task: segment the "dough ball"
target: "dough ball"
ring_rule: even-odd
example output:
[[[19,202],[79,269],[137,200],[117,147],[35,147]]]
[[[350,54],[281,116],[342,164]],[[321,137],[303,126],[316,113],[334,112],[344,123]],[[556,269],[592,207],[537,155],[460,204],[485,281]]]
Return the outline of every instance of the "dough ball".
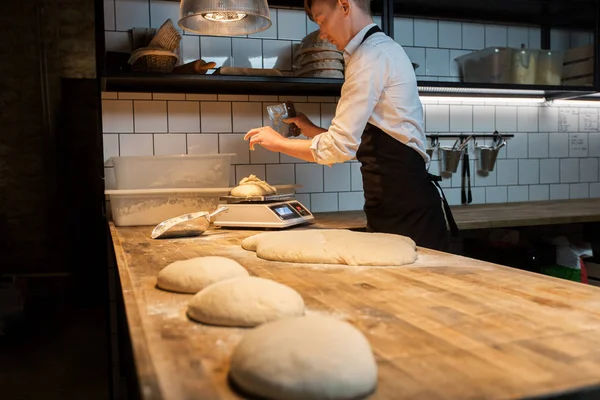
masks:
[[[287,286],[271,280],[257,277],[242,277],[219,282],[208,287],[195,295],[191,300],[188,306],[188,315],[193,319],[200,322],[213,325],[244,327],[253,327],[271,321],[286,317],[304,315],[305,308],[303,298],[294,290]]]
[[[216,282],[227,279],[249,275],[247,270],[234,260],[228,258],[217,256],[208,256],[204,257],[199,257],[181,261],[177,261],[168,265],[160,271],[157,277],[157,285],[162,289],[175,292],[188,293],[196,293],[208,286]]]
[[[264,181],[252,174],[247,177],[243,178],[239,183],[239,185],[232,189],[230,193],[233,196],[243,197],[254,196],[262,196],[272,194],[276,194],[276,189]]]
[[[397,266],[414,263],[417,258],[416,245],[413,240],[405,236],[381,233],[369,233],[338,229],[308,229],[265,233],[244,239],[241,246],[248,250],[256,251],[257,256],[266,260],[299,263],[338,264],[357,266]]]
[[[258,245],[258,241],[265,236],[272,235],[273,235],[280,232],[266,232],[258,234],[257,234],[244,239],[241,244],[242,248],[249,251],[256,251],[257,245]]]
[[[330,317],[312,315],[308,316],[288,318],[262,325],[246,334],[235,349],[231,357],[230,378],[243,391],[261,398],[294,400],[299,399],[341,399],[357,399],[366,397],[375,390],[377,382],[377,366],[370,345],[361,332],[346,322]]]

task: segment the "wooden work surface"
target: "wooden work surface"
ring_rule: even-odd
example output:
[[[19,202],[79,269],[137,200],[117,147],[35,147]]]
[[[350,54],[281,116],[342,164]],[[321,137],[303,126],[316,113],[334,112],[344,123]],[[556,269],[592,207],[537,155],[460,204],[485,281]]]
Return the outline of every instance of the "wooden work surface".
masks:
[[[467,230],[472,229],[484,229],[529,226],[578,223],[595,222],[600,222],[600,199],[585,199],[581,200],[546,201],[534,202],[451,206],[451,208],[459,229]],[[366,218],[363,211],[348,211],[343,212],[316,213],[316,224],[335,225],[343,228],[354,229],[366,227]]]
[[[154,240],[148,238],[152,227],[115,228],[111,228],[137,371],[144,399],[239,399],[226,383],[229,356],[246,330],[206,326],[193,322],[186,317],[186,304],[192,296],[161,291],[154,286],[156,273],[173,261],[208,255],[220,255],[237,260],[254,275],[275,280],[296,289],[304,298],[308,313],[318,313],[344,319],[352,323],[366,335],[376,356],[379,370],[378,389],[371,399],[494,399],[525,398],[600,385],[600,289],[462,257],[419,248],[417,264],[402,267],[379,268],[291,264],[265,261],[240,247],[241,240],[256,231],[209,230],[197,238]]]

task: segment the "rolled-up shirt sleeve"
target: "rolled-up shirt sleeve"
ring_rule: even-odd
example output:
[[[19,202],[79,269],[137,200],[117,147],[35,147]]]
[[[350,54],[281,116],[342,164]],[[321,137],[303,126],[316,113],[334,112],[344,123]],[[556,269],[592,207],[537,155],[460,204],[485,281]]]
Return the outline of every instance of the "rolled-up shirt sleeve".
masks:
[[[366,43],[354,52],[346,64],[345,79],[335,115],[328,130],[313,138],[310,148],[316,162],[320,164],[331,164],[344,162],[355,158],[360,142],[362,133],[374,109],[382,94],[389,75],[391,61],[383,51],[375,46]]]

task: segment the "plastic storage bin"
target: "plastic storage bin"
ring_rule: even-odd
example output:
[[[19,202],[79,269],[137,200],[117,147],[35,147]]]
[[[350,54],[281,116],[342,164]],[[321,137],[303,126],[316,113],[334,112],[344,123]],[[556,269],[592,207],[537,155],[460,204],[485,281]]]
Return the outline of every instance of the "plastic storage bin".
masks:
[[[230,183],[231,159],[235,154],[222,154],[179,155],[165,156],[137,156],[115,157],[110,158],[114,166],[115,184],[117,190],[142,189],[183,188],[217,188],[228,187]]]
[[[511,78],[512,64],[514,49],[506,47],[491,47],[455,58],[459,65],[463,82],[478,83],[511,83]]]
[[[565,53],[560,51],[538,50],[538,59],[537,64],[536,79],[535,83],[538,85],[561,85],[561,82],[563,70],[563,62],[565,57]]]
[[[218,207],[220,197],[228,194],[230,189],[226,188],[198,189],[164,189],[142,190],[108,190],[104,193],[109,195],[112,218],[116,226],[135,226],[156,225],[167,219],[188,213],[201,211],[212,212]]]
[[[536,83],[536,76],[539,52],[538,50],[521,48],[513,50],[511,65],[511,74],[510,83],[517,84],[532,85]]]

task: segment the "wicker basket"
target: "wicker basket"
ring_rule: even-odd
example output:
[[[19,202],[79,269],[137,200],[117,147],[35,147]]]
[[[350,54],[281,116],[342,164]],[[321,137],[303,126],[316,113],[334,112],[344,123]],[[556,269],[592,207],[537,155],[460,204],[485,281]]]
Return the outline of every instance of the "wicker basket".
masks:
[[[134,72],[144,72],[171,73],[179,58],[174,52],[155,48],[145,47],[146,48],[141,48],[134,51],[128,62],[131,64],[131,70]]]
[[[170,18],[164,22],[150,42],[148,47],[157,48],[161,48],[170,51],[174,51],[179,45],[182,38],[180,34],[175,28]]]

